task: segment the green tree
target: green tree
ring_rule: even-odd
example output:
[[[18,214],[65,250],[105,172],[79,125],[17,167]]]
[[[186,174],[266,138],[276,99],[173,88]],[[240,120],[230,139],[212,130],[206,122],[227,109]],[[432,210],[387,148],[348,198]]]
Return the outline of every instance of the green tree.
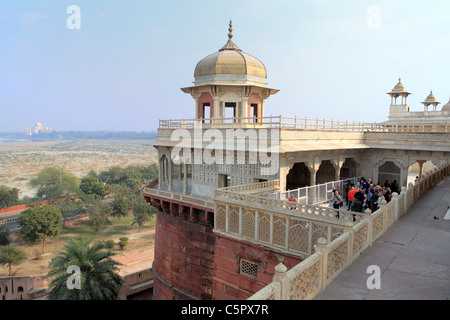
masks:
[[[87,177],[91,177],[97,179],[97,174],[94,170],[90,170],[86,176]]]
[[[9,188],[5,186],[1,185],[0,186],[0,208],[8,207],[11,206],[15,205],[18,201],[18,199],[19,189],[15,188]]]
[[[118,166],[115,166],[106,171],[102,171],[99,175],[99,178],[108,183],[115,184],[119,184],[121,181],[121,177],[123,170],[122,168]]]
[[[78,179],[74,176],[64,171],[64,168],[54,167],[49,167],[40,171],[34,178],[30,180],[30,186],[37,188],[37,199],[48,201],[48,203],[57,205],[61,212],[64,219],[64,224],[67,217],[73,212],[80,210],[83,204],[80,200],[83,194],[78,186]]]
[[[39,172],[36,177],[32,178],[29,183],[30,187],[37,188],[37,197],[42,200],[54,200],[61,199],[75,195],[78,193],[78,179],[74,176],[66,172],[65,172],[63,168],[55,167],[48,167]]]
[[[121,178],[122,182],[124,182],[129,179],[137,179],[139,182],[142,179],[140,171],[138,170],[136,166],[129,166],[124,169],[123,170]]]
[[[86,194],[91,194],[93,193],[92,190],[95,183],[97,183],[97,179],[92,177],[86,177],[82,179],[79,186],[80,190]]]
[[[112,212],[112,208],[108,205],[104,203],[98,202],[88,208],[87,212],[89,216],[89,220],[88,224],[93,228],[96,233],[103,229],[107,224],[112,224],[109,220],[109,216],[110,216]]]
[[[123,184],[129,179],[134,179],[138,180],[140,185],[144,180],[147,181],[152,180],[158,176],[158,166],[155,164],[148,166],[136,165],[125,167],[127,168],[122,168],[118,166],[113,167],[106,171],[102,171],[98,176],[99,180],[104,181],[110,184]]]
[[[81,182],[79,187],[81,191],[88,195],[94,195],[96,199],[97,198],[102,199],[106,194],[106,189],[103,183],[102,182],[98,182],[96,178],[90,177],[86,177],[81,180]]]
[[[7,225],[1,225],[0,228],[0,246],[5,246],[11,243],[10,235],[10,231]]]
[[[143,182],[147,182],[152,180],[158,177],[158,168],[157,164],[154,163],[148,166],[136,166],[136,171],[139,172]]]
[[[120,239],[118,243],[118,245],[122,251],[124,249],[128,242],[127,240],[121,239]]]
[[[110,249],[114,248],[115,242],[114,244],[114,240],[107,240],[105,243],[105,247],[109,249]]]
[[[58,201],[55,203],[60,210],[63,218],[63,224],[65,227],[66,219],[66,218],[75,212],[79,212],[83,207],[86,203],[86,199],[80,200],[82,197],[77,198],[73,197],[68,197],[61,201]]]
[[[63,251],[59,253],[53,258],[49,264],[50,270],[46,277],[51,280],[49,284],[49,300],[116,300],[123,283],[123,279],[118,273],[120,264],[111,258],[114,254],[108,250],[104,250],[104,244],[97,242],[93,243],[91,239],[82,239],[80,240],[70,239],[64,247]],[[75,266],[79,268],[80,288],[69,288],[67,284],[69,276],[67,271],[70,266]]]
[[[139,227],[139,233],[140,231],[142,226],[147,222],[148,222],[153,215],[156,211],[156,208],[155,208],[149,204],[147,202],[143,197],[138,197],[133,201],[132,206],[133,214],[134,216],[131,225],[133,225],[137,224]]]
[[[0,265],[5,266],[3,265],[8,265],[9,267],[9,276],[11,276],[11,269],[12,265],[18,265],[20,264],[27,259],[27,257],[24,251],[23,251],[15,245],[10,244],[5,246],[0,246]]]
[[[141,185],[142,185],[141,181],[137,179],[133,178],[130,178],[124,181],[124,185],[128,188],[130,194],[134,196],[135,196],[139,195],[142,191]]]
[[[106,188],[104,184],[100,182],[96,182],[98,183],[95,183],[92,189],[92,193],[97,197],[101,199],[103,199],[104,196],[105,198],[106,192]]]
[[[62,229],[62,215],[60,209],[52,204],[40,207],[33,207],[23,211],[17,221],[20,227],[18,235],[19,238],[26,242],[33,242],[42,241],[42,254],[45,250],[45,240],[49,238],[51,239],[60,233]]]
[[[117,192],[115,195],[113,208],[112,213],[113,217],[118,217],[120,223],[120,218],[127,215],[128,213],[128,202],[123,192]]]

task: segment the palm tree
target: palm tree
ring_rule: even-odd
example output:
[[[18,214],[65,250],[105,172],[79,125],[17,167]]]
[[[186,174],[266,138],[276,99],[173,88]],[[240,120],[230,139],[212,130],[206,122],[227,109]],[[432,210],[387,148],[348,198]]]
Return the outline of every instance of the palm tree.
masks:
[[[63,248],[65,249],[52,259],[49,265],[51,269],[46,277],[52,279],[49,285],[49,293],[48,298],[51,300],[116,300],[123,283],[122,277],[117,274],[119,263],[111,258],[114,254],[108,250],[104,250],[104,244],[100,242],[92,243],[92,239],[83,239],[79,241],[74,239],[70,239]],[[80,288],[73,288],[69,283],[74,276],[77,276],[80,284]],[[69,270],[73,269],[73,265],[79,270],[79,274],[75,275],[71,274]]]

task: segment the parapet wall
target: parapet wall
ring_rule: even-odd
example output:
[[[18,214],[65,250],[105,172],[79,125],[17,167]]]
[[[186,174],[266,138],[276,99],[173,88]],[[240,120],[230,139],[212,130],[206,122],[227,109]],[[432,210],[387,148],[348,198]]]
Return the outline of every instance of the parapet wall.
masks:
[[[244,300],[271,282],[274,275],[274,269],[277,264],[282,263],[291,268],[301,262],[301,258],[272,250],[266,247],[254,245],[246,241],[242,241],[217,234],[215,260],[215,271],[213,281],[213,296],[214,300]]]
[[[297,300],[312,299],[319,293],[352,262],[364,250],[369,246],[380,236],[423,195],[427,191],[450,174],[450,164],[447,163],[425,174],[421,178],[416,180],[414,184],[410,183],[407,188],[403,187],[400,195],[393,193],[393,198],[387,205],[384,199],[380,208],[372,213],[368,208],[362,220],[354,226],[350,224],[344,233],[335,239],[331,243],[322,237],[318,239],[317,246],[314,253],[299,264],[289,270],[286,265],[280,264],[275,267],[275,275],[272,282],[249,298],[251,300]]]
[[[153,266],[154,278],[154,300],[212,300],[212,279],[214,272],[215,237],[212,233],[212,227],[183,219],[172,214],[158,210],[157,217],[155,245],[155,257]]]

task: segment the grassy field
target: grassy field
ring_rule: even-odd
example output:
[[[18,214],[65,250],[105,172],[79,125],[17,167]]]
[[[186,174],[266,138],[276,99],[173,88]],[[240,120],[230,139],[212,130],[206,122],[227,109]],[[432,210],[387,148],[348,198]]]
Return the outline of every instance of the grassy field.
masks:
[[[15,276],[47,274],[48,270],[48,265],[54,255],[61,250],[68,239],[73,238],[77,239],[86,238],[92,238],[96,241],[102,241],[113,240],[117,244],[111,251],[117,255],[124,254],[145,248],[152,247],[154,243],[154,232],[156,221],[156,215],[153,216],[150,221],[143,226],[139,233],[137,225],[131,226],[133,214],[121,218],[119,223],[119,218],[110,218],[111,224],[101,231],[96,234],[87,223],[87,219],[81,219],[75,222],[67,223],[67,227],[55,238],[51,240],[47,240],[45,244],[45,253],[41,254],[42,243],[25,243],[13,236],[13,243],[19,246],[27,254],[28,260],[17,266],[13,266],[13,272]],[[129,237],[127,246],[122,250],[117,246],[118,239],[122,237]],[[0,276],[8,276],[8,266],[0,267]]]
[[[72,226],[62,231],[62,233],[58,236],[61,240],[71,238],[75,238],[79,239],[84,238],[92,238],[96,241],[108,240],[112,237],[129,234],[131,232],[133,233],[138,232],[138,226],[136,225],[131,226],[133,218],[133,214],[128,214],[128,215],[119,219],[117,218],[110,218],[111,225],[106,226],[104,230],[97,233],[95,233],[91,227],[87,224],[87,220],[84,220],[83,223],[75,226]],[[141,228],[141,232],[155,227],[156,221],[156,215],[151,218],[151,220]]]

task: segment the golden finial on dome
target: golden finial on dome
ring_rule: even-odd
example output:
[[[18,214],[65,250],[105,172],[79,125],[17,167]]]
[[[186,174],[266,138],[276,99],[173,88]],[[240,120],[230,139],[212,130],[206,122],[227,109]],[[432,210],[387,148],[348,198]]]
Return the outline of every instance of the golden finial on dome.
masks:
[[[233,32],[232,24],[232,20],[230,20],[229,27],[228,32],[229,30],[228,36],[229,38],[227,42],[224,47],[223,47],[218,51],[230,50],[243,51],[237,47],[234,43],[232,39],[233,35],[232,30]]]
[[[232,20],[230,19],[229,27],[228,31],[229,31],[228,35],[229,39],[232,39],[233,35],[232,30],[233,32],[232,24]]]
[[[430,94],[427,96],[426,100],[436,101],[436,98],[433,94],[432,90],[430,90]]]
[[[405,86],[402,84],[401,79],[399,76],[399,81],[395,86],[393,90],[396,91],[402,91],[406,90]]]

